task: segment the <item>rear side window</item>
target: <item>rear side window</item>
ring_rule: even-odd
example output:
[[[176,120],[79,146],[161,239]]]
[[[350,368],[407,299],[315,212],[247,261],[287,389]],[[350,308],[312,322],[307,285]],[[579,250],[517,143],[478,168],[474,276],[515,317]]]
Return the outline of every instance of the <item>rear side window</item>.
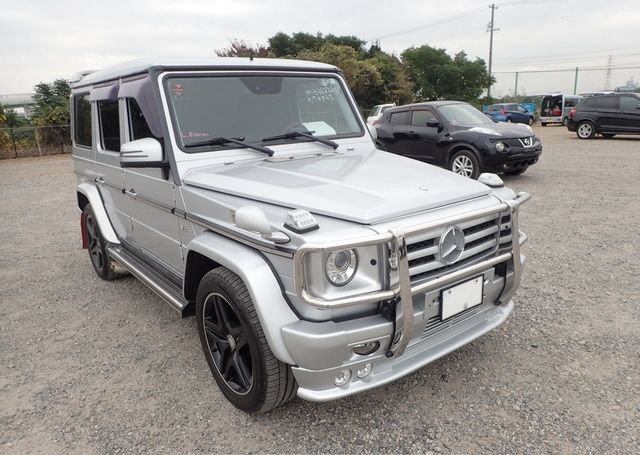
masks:
[[[615,110],[619,109],[620,104],[619,103],[619,97],[607,96],[609,97],[601,97],[596,99],[596,108],[601,109],[611,109]]]
[[[408,111],[404,111],[402,112],[394,112],[390,114],[390,123],[393,124],[408,124],[409,122],[409,113]]]
[[[143,114],[137,101],[133,98],[127,98],[128,111],[129,115],[129,125],[131,140],[135,140],[145,138],[154,137]]]
[[[593,98],[587,98],[580,102],[579,107],[584,108],[591,108],[595,107],[595,101],[597,101]]]
[[[640,108],[640,98],[635,97],[631,96],[625,96],[620,98],[620,102],[622,110],[627,112],[631,111],[635,111]]]
[[[97,103],[98,109],[102,148],[109,151],[120,152],[120,133],[119,118],[118,101],[104,100]]]
[[[490,105],[488,109],[489,112],[493,112],[500,111],[502,109],[501,106],[497,105]]]
[[[565,99],[564,106],[567,107],[574,107],[578,104],[578,100],[576,99]]]
[[[78,95],[74,96],[74,140],[76,145],[90,147],[92,146],[91,112],[91,104],[89,100],[89,94],[84,95]]]

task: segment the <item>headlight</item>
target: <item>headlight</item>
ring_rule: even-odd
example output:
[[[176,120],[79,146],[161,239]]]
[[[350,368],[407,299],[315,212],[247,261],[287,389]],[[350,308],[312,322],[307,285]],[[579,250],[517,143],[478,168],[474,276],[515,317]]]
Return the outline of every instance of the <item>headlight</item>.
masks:
[[[334,251],[329,254],[326,260],[325,267],[325,272],[328,279],[334,286],[342,286],[350,282],[354,276],[356,271],[358,262],[357,255],[354,249],[344,250]]]
[[[499,152],[503,152],[505,149],[505,144],[501,142],[497,142],[495,145],[496,150]]]

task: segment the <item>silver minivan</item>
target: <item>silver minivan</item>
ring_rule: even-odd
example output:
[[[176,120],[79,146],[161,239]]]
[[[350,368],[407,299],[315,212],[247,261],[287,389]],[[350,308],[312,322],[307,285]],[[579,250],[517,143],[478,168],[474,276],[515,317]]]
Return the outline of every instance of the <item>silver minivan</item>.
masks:
[[[499,326],[511,313],[524,264],[520,249],[527,237],[517,228],[521,205],[530,195],[507,189],[496,175],[484,174],[476,181],[433,166],[376,149],[373,135],[360,114],[341,71],[332,65],[291,60],[223,58],[198,60],[163,59],[139,60],[74,78],[71,101],[74,170],[82,239],[96,273],[106,281],[130,272],[184,316],[195,315],[204,357],[223,395],[245,412],[265,412],[297,396],[314,401],[332,400],[368,390],[407,375]]]
[[[546,126],[549,124],[556,124],[567,125],[570,111],[577,105],[581,98],[581,96],[577,95],[553,94],[543,95],[541,101],[539,115],[539,119],[541,126]]]

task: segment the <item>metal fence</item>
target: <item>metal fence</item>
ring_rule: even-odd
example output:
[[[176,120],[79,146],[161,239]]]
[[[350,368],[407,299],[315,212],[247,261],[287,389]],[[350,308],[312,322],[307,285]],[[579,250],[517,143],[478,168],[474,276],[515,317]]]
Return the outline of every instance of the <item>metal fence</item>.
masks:
[[[52,125],[50,126],[34,126],[6,127],[0,128],[0,159],[49,155],[71,153],[70,125]]]

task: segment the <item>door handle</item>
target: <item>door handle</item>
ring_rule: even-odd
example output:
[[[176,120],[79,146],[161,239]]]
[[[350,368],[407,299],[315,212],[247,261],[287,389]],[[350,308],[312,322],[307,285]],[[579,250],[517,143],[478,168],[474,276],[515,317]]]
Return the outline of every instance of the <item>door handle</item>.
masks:
[[[126,194],[130,196],[135,197],[137,196],[137,194],[134,189],[129,189],[131,190],[126,190],[125,193]]]
[[[103,177],[99,177],[95,179],[95,182],[99,184],[104,184],[104,182],[105,182]]]

